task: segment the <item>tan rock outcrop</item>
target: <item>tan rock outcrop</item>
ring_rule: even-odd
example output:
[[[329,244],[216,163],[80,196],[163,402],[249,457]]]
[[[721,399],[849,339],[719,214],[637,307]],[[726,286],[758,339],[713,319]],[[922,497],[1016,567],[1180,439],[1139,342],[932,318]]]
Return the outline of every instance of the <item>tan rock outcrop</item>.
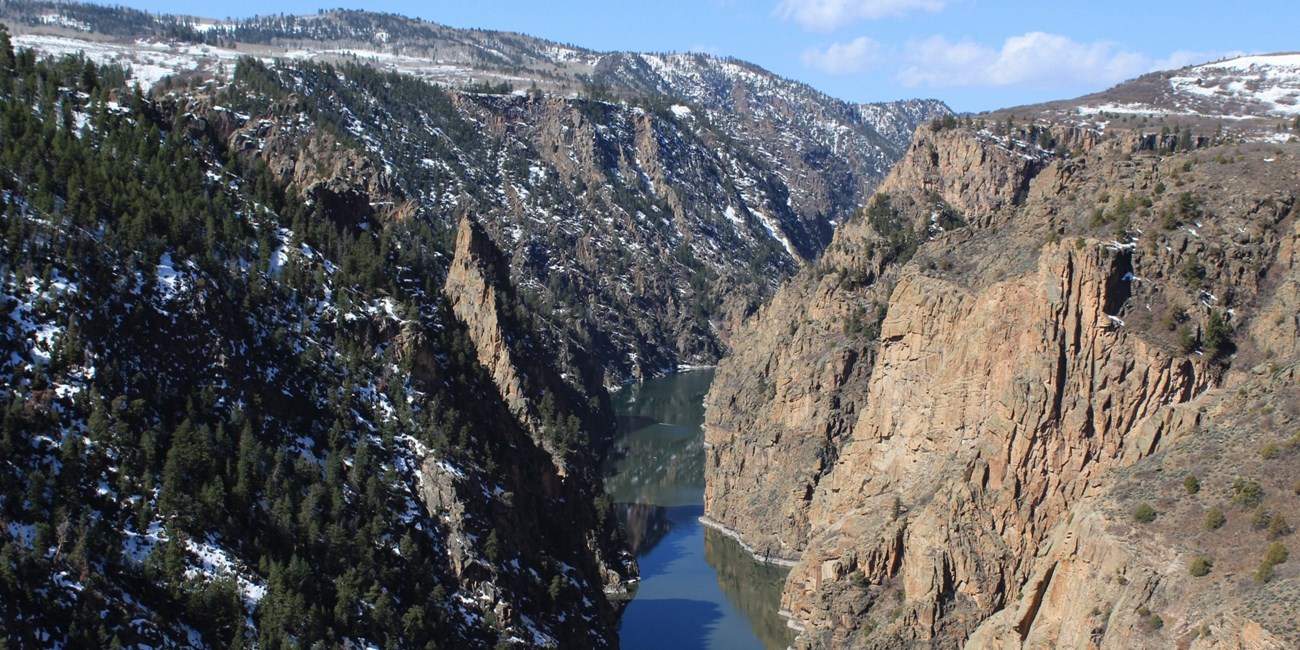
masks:
[[[1245,370],[1225,371],[1239,360],[1282,369],[1295,362],[1295,186],[1284,183],[1299,161],[1294,150],[1193,151],[1161,159],[1140,133],[1100,134],[1067,127],[1031,126],[1009,140],[960,128],[918,134],[912,149],[881,187],[889,210],[843,223],[821,263],[792,282],[744,330],[709,395],[707,513],[761,553],[770,547],[783,557],[799,556],[782,596],[803,647],[1171,647],[1279,647],[1279,618],[1220,595],[1231,583],[1191,580],[1186,569],[1205,505],[1175,505],[1167,495],[1180,492],[1183,468],[1198,468],[1205,453],[1251,456],[1262,426],[1240,425],[1198,456],[1189,451],[1236,410],[1228,388],[1286,391],[1290,380],[1256,380]],[[1165,492],[1146,497],[1169,514],[1150,527],[1135,526],[1130,513],[1138,495],[1162,470],[1177,471]],[[832,325],[874,302],[884,306],[878,328]],[[1073,153],[1046,153],[1031,145],[1044,130]],[[835,372],[850,349],[862,360],[853,372]],[[956,215],[961,226],[935,227]]]
[[[791,280],[739,333],[732,353],[720,364],[710,395],[705,429],[708,445],[706,516],[721,526],[737,531],[747,545],[764,558],[793,559],[803,550],[808,531],[808,508],[818,482],[834,465],[841,446],[867,402],[866,383],[871,374],[876,351],[874,336],[864,337],[863,330],[873,330],[890,292],[888,259],[879,250],[880,236],[864,218],[853,218],[841,224],[831,245],[816,267]],[[886,194],[944,197],[965,214],[991,215],[1011,204],[1042,162],[979,139],[950,137],[952,132],[933,134],[928,127],[921,129],[908,154],[885,181],[879,192]]]
[[[836,276],[808,280],[807,294],[782,290],[738,336],[745,342],[717,371],[706,410],[706,516],[716,525],[737,531],[746,545],[764,559],[793,560],[801,553],[808,528],[807,511],[816,483],[833,466],[841,439],[848,434],[860,405],[875,352],[870,346],[846,336],[845,325],[864,300],[836,287]]]
[[[1300,218],[1290,220],[1290,227],[1281,240],[1277,256],[1270,269],[1271,279],[1276,285],[1269,301],[1263,305],[1249,329],[1249,334],[1260,349],[1265,350],[1266,355],[1284,359],[1296,357],[1300,352]]]
[[[507,343],[508,332],[501,321],[502,305],[491,266],[496,256],[491,241],[471,217],[465,216],[458,225],[454,257],[444,284],[444,289],[456,317],[465,324],[481,365],[487,369],[511,413],[541,442],[542,434],[540,423],[536,421],[517,361]]]
[[[1105,310],[1128,267],[1128,252],[1092,242],[1079,249],[1061,243],[1045,247],[1036,272],[994,285],[977,295],[941,279],[905,274],[894,292],[882,329],[880,351],[869,388],[868,407],[841,453],[834,472],[818,486],[809,516],[816,531],[788,586],[786,608],[818,627],[820,610],[839,611],[841,604],[819,600],[822,584],[862,570],[874,584],[897,580],[913,613],[905,632],[924,641],[945,632],[944,616],[976,621],[1005,605],[1010,586],[1020,583],[1038,544],[1073,502],[1086,494],[1095,474],[1126,452],[1126,432],[1149,417],[1162,405],[1189,398],[1206,388],[1209,375],[1185,359],[1177,359],[1132,338]]]
[[[1295,472],[1260,466],[1253,440],[1271,437],[1279,422],[1271,413],[1280,406],[1291,424],[1299,412],[1292,369],[1256,368],[1235,390],[1215,389],[1186,404],[1166,408],[1141,429],[1163,440],[1162,451],[1111,472],[1106,489],[1095,498],[1081,500],[1044,540],[1018,598],[983,623],[964,644],[971,649],[1014,648],[1291,648],[1300,638],[1289,602],[1295,583],[1284,576],[1263,581],[1251,578],[1271,537],[1239,521],[1218,527],[1205,527],[1203,514],[1212,506],[1226,510],[1229,518],[1244,517],[1224,499],[1235,479],[1243,473],[1262,482],[1266,495],[1262,506],[1272,512],[1293,511],[1287,504]],[[1157,517],[1153,523],[1136,522],[1131,513],[1134,503],[1156,503]],[[1190,494],[1183,481],[1187,475],[1198,477],[1198,489]],[[1198,574],[1188,568],[1198,557],[1206,562]]]

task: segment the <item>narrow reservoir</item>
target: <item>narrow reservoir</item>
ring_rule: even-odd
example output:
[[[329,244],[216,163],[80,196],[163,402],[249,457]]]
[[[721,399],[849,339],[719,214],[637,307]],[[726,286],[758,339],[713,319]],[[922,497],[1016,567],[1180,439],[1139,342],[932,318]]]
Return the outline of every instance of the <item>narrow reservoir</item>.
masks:
[[[754,561],[734,540],[699,523],[703,510],[704,466],[703,399],[713,378],[712,369],[681,373],[632,385],[613,396],[619,419],[619,434],[605,471],[607,489],[627,527],[630,543],[639,560],[642,580],[636,595],[624,613],[620,634],[623,649],[657,648],[708,649],[786,648],[793,636],[778,613],[780,593],[787,570]]]

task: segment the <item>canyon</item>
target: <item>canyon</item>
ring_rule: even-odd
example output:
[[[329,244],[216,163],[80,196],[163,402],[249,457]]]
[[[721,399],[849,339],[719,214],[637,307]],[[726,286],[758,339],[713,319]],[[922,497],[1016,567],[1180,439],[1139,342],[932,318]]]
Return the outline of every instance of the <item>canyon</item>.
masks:
[[[1300,563],[1287,557],[1300,516],[1300,219],[1300,59],[1288,54],[1252,56],[1154,73],[1084,98],[958,116],[934,99],[853,105],[734,58],[593,51],[511,33],[456,29],[391,15],[347,10],[225,21],[27,0],[0,5],[0,172],[5,224],[0,236],[0,425],[0,619],[15,645],[263,646],[617,647],[623,612],[642,630],[656,627],[634,608],[704,579],[719,617],[693,616],[677,638],[704,645],[713,619],[754,625],[729,638],[803,648],[1288,648],[1300,645],[1292,604],[1300,597]],[[622,385],[716,363],[696,438],[703,379],[684,374],[665,411],[640,384],[636,409],[610,397]],[[639,567],[663,540],[694,544],[692,577]]]

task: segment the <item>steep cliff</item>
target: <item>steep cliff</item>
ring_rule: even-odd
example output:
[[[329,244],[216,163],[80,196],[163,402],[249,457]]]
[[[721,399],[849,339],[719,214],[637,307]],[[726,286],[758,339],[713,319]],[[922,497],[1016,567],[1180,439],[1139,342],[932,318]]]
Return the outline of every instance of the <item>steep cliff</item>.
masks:
[[[466,215],[458,227],[454,255],[443,287],[455,314],[466,326],[480,363],[489,371],[501,397],[520,424],[530,432],[536,444],[547,449],[561,475],[568,474],[569,456],[579,456],[578,467],[587,474],[575,480],[590,481],[596,458],[613,432],[613,417],[600,380],[602,372],[571,340],[560,340],[529,317],[516,298],[506,276],[501,273],[506,261],[473,217]]]
[[[1000,118],[996,132],[969,125],[925,127],[862,214],[841,226],[820,265],[801,274],[748,324],[709,395],[707,516],[738,533],[756,553],[797,560],[782,596],[803,647],[846,646],[1020,647],[1158,645],[1203,623],[1226,632],[1259,628],[1261,640],[1289,632],[1281,619],[1216,598],[1224,587],[1188,578],[1186,564],[1156,561],[1140,552],[1177,539],[1190,552],[1179,527],[1129,525],[1134,504],[1124,479],[1172,456],[1207,419],[1176,405],[1211,398],[1250,381],[1248,368],[1269,356],[1286,368],[1294,348],[1292,232],[1297,146],[1195,139],[1196,147],[1174,151],[1146,133],[1041,122],[1006,128]],[[1068,593],[1105,593],[1097,568],[1144,574],[1145,586],[1097,603],[1064,597]],[[1158,634],[1147,614],[1184,593],[1201,596],[1202,610],[1167,609]],[[1222,451],[1247,457],[1263,438],[1245,434],[1226,438]],[[1119,613],[1095,635],[1093,605]],[[1280,572],[1264,588],[1285,590]],[[1065,563],[1077,546],[1087,559]],[[1280,498],[1282,512],[1294,513],[1296,504]]]

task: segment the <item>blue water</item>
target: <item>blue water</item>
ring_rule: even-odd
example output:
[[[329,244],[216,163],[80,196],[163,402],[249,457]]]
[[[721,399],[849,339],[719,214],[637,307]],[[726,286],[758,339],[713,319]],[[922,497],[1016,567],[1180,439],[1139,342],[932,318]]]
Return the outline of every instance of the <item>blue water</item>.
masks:
[[[784,570],[757,563],[732,540],[698,523],[703,511],[704,463],[702,402],[713,372],[699,371],[651,380],[628,388],[615,396],[615,406],[620,416],[620,436],[606,474],[607,490],[619,506],[640,565],[642,584],[623,615],[620,637],[624,649],[654,648],[707,649],[784,648],[790,643],[790,633],[777,613]]]

